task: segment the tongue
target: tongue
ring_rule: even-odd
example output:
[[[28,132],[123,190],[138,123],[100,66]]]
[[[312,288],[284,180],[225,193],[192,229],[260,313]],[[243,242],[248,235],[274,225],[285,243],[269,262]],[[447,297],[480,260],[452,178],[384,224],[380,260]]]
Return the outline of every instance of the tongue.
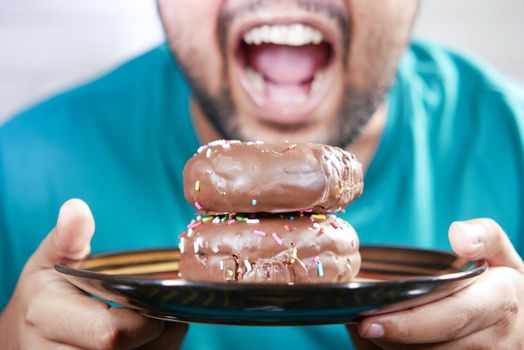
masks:
[[[312,44],[296,47],[284,45],[263,44],[261,45],[251,45],[247,46],[247,64],[253,67],[263,75],[265,79],[277,84],[298,84],[312,80],[316,71],[327,64],[329,57],[329,49],[327,44],[315,45]]]

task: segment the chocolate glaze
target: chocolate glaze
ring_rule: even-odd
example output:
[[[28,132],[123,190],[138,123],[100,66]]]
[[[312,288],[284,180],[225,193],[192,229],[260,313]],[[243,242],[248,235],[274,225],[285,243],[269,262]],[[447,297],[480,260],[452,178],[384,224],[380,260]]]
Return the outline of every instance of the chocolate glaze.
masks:
[[[244,143],[220,140],[202,147],[186,164],[184,171],[184,191],[186,200],[203,213],[218,214],[222,213],[289,212],[313,209],[317,212],[340,211],[363,192],[363,175],[361,165],[352,154],[339,148],[318,144],[285,142],[274,144],[255,142]]]
[[[286,214],[282,219],[278,214],[270,217],[260,217],[258,223],[239,222],[234,220],[217,223],[218,220],[199,223],[182,236],[180,244],[181,254],[179,270],[183,278],[197,281],[218,282],[231,281],[257,283],[320,283],[347,282],[358,273],[360,267],[359,240],[354,230],[346,221],[330,216],[325,218],[315,215],[314,223],[307,215],[290,218]],[[277,233],[276,238],[271,235]]]

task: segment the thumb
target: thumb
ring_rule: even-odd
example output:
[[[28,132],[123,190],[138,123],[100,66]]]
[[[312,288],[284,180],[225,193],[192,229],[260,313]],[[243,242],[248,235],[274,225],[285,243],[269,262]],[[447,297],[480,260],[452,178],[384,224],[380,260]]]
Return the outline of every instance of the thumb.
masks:
[[[95,230],[94,220],[91,211],[86,203],[78,199],[71,199],[64,203],[60,209],[56,226],[45,238],[29,260],[26,268],[32,270],[45,269],[50,267],[64,259],[79,260],[90,254],[90,242]]]
[[[486,259],[490,266],[504,266],[516,269],[524,274],[524,263],[504,231],[496,222],[490,219],[474,219],[461,222],[455,222],[450,226],[449,233],[449,237],[453,250],[460,256],[473,260],[477,260]]]

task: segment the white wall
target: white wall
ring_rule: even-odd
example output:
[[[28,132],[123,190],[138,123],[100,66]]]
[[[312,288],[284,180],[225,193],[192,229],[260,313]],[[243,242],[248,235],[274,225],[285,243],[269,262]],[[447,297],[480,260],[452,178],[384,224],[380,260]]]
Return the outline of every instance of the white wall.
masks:
[[[146,50],[162,40],[162,30],[157,18],[155,0],[87,0],[83,1],[61,0],[0,0],[0,121],[21,108],[66,88],[94,77],[125,60]]]
[[[60,0],[0,0],[0,122],[19,109],[75,84],[91,78],[127,59],[159,43],[162,39],[161,28],[157,18],[155,0],[94,0],[82,1]],[[415,30],[417,36],[427,38],[479,54],[505,72],[524,81],[524,50],[522,36],[524,32],[524,0],[423,0],[421,14]]]
[[[415,28],[415,36],[429,39],[463,51],[467,51],[480,56],[508,75],[524,82],[524,0],[421,0],[421,7],[420,16]]]

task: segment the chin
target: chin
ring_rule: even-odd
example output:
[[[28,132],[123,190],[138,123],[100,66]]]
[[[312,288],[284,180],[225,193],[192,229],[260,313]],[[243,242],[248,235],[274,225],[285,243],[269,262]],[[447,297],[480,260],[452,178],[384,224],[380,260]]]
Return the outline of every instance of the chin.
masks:
[[[251,117],[247,117],[239,129],[239,135],[242,140],[259,140],[272,143],[284,141],[285,140],[295,142],[311,142],[316,143],[331,144],[330,135],[328,127],[319,122],[302,124],[276,123],[258,119]]]

